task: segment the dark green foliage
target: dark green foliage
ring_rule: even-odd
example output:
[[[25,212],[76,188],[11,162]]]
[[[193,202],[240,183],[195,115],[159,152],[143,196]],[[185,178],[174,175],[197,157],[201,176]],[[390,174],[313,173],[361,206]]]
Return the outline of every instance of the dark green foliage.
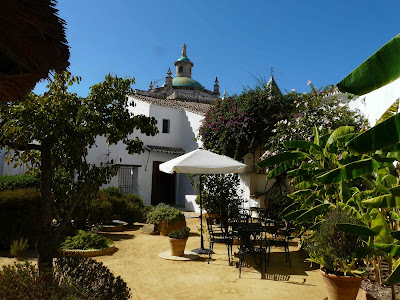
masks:
[[[116,187],[112,186],[104,189],[101,190],[111,196],[114,196],[119,198],[123,196],[123,193]]]
[[[62,282],[60,282],[56,276],[39,277],[37,266],[27,263],[23,264],[7,265],[0,270],[0,299],[6,300],[23,299],[27,299],[31,300],[38,299],[83,299],[77,296],[76,290],[74,287]]]
[[[180,220],[184,220],[185,218],[184,214],[179,210],[168,205],[163,203],[161,203],[156,206],[154,210],[153,210],[147,214],[147,222],[150,223],[155,224],[159,224],[163,221],[167,221],[169,223],[167,224],[172,224],[176,221]]]
[[[27,263],[4,266],[0,271],[0,299],[8,300],[21,299],[33,299],[86,300],[108,300],[110,299],[123,300],[130,298],[130,290],[120,276],[116,277],[102,263],[86,258],[66,257],[68,258],[60,258],[55,261],[54,274],[39,277],[37,266]]]
[[[172,231],[167,235],[171,238],[180,239],[185,239],[189,237],[190,229],[189,227],[185,227],[178,230],[174,230]]]
[[[28,188],[39,188],[40,186],[40,179],[34,176],[25,174],[26,175],[1,175],[0,178],[0,191],[9,190],[21,189]]]
[[[114,205],[114,213],[122,220],[129,223],[140,222],[144,222],[146,217],[144,201],[138,195],[132,194],[128,194],[121,197],[122,198],[118,198]]]
[[[114,219],[122,220],[129,223],[142,222],[145,220],[145,206],[141,197],[134,194],[123,195],[113,188],[108,188],[99,191],[96,196],[81,204],[76,212],[74,217],[75,223],[78,228],[83,228],[88,221],[91,224],[105,224],[109,223]]]
[[[87,232],[82,230],[78,230],[75,236],[67,236],[63,242],[62,242],[60,246],[62,249],[71,250],[79,249],[80,250],[101,249],[106,248],[112,245],[113,241],[108,238],[95,233]]]
[[[229,219],[235,217],[239,212],[239,207],[241,207],[244,202],[244,200],[240,194],[239,187],[239,178],[237,174],[215,174],[211,175],[202,175],[202,198],[203,206],[208,213],[218,213],[223,223]]]
[[[108,299],[119,300],[130,299],[130,289],[120,276],[115,277],[109,269],[100,262],[88,258],[64,257],[56,260],[55,265],[55,270],[61,279],[66,279],[72,285],[79,290],[79,299],[89,299],[110,300]]]
[[[312,243],[308,245],[311,258],[312,257],[318,257],[322,259],[323,264],[330,273],[337,274],[342,273],[353,264],[352,268],[356,269],[359,267],[357,258],[361,248],[363,247],[363,240],[351,234],[349,234],[339,230],[336,225],[344,223],[349,224],[362,225],[362,222],[350,214],[338,208],[327,214],[324,222],[322,222],[319,228],[315,233]]]
[[[269,86],[265,81],[260,80],[257,87],[253,89],[245,89],[239,96],[235,96],[222,100],[215,101],[207,113],[200,129],[200,135],[205,148],[220,154],[224,154],[237,159],[241,159],[248,153],[254,151],[256,147],[261,147],[267,142],[272,130],[274,126],[279,120],[286,119],[294,108],[294,104],[288,96],[283,96],[279,90],[274,86]]]
[[[12,241],[10,248],[10,254],[15,257],[19,257],[23,251],[25,251],[28,247],[28,240],[21,237],[19,240],[16,240]]]
[[[28,239],[31,246],[35,244],[38,239],[39,231],[39,225],[40,215],[39,211],[40,197],[40,192],[35,189],[20,189],[16,190],[9,190],[0,192],[0,248],[9,248],[12,241],[15,240],[19,240],[22,236]]]

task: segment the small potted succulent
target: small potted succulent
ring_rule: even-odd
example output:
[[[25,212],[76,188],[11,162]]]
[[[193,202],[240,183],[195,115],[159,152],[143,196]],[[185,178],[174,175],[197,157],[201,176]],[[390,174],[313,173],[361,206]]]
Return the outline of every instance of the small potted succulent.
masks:
[[[365,238],[361,238],[360,235],[367,236],[373,236],[375,233],[364,225],[361,221],[345,211],[336,208],[326,215],[325,219],[311,238],[311,242],[308,243],[307,248],[309,255],[309,261],[319,264],[321,267],[321,272],[328,294],[328,299],[355,300],[365,271],[364,258],[371,252],[366,242]]]
[[[190,229],[189,227],[185,227],[180,229],[171,231],[168,235],[169,237],[170,244],[171,250],[171,255],[174,256],[183,256],[185,248],[186,243],[189,236]]]

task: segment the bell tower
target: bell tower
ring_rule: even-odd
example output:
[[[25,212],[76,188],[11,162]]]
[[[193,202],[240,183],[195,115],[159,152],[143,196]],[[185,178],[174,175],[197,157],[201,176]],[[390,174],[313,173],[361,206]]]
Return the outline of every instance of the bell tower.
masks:
[[[182,49],[182,53],[180,58],[174,63],[176,67],[176,70],[175,77],[184,77],[191,78],[191,70],[194,64],[191,62],[187,56],[187,52],[186,47],[188,47],[184,44],[183,43]]]

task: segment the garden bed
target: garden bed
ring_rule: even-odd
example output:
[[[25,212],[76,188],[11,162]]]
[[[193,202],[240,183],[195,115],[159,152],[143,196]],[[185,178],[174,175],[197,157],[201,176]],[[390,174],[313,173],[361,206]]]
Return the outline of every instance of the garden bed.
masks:
[[[80,249],[69,250],[65,249],[58,249],[58,252],[65,256],[76,255],[78,255],[86,257],[90,257],[108,255],[114,253],[116,250],[115,245],[113,245],[106,248],[100,249],[78,250]]]

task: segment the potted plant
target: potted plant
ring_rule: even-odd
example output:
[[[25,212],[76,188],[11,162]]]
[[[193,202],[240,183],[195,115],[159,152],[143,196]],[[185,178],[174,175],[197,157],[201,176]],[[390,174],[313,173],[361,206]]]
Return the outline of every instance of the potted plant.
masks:
[[[186,227],[186,222],[184,214],[180,210],[163,203],[161,203],[156,206],[154,210],[150,211],[147,215],[147,222],[155,225],[158,232],[162,235],[166,236],[173,230],[177,230],[181,228]]]
[[[309,254],[309,261],[319,264],[321,267],[321,272],[328,294],[328,300],[355,300],[365,271],[364,259],[370,252],[365,240],[357,235],[372,235],[376,234],[363,225],[361,221],[349,213],[344,211],[339,208],[335,208],[334,210],[328,213],[318,229],[311,238],[307,246],[307,250]]]
[[[185,248],[186,243],[189,236],[190,229],[189,227],[185,227],[178,230],[174,230],[172,231],[168,234],[170,243],[171,251],[171,255],[176,256],[183,256]]]

